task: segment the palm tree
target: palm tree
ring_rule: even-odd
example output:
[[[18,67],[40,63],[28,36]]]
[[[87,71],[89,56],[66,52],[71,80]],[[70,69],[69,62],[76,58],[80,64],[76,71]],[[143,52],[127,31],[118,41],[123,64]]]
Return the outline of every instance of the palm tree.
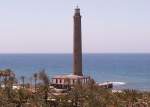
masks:
[[[0,70],[0,85],[1,83],[1,77],[3,77],[4,88],[5,86],[6,88],[6,86],[8,82],[8,80],[9,82],[11,77],[11,79],[15,77],[15,75],[11,69],[3,69],[5,70]]]
[[[24,89],[25,85],[25,76],[21,76],[21,81]]]
[[[33,78],[34,76],[34,87],[35,85],[34,89],[35,87],[35,93],[36,91],[37,85],[36,87],[37,81],[37,77],[38,77],[37,73],[34,73]]]
[[[43,82],[43,86],[44,98],[46,105],[47,103],[48,96],[49,88],[49,82],[50,82],[48,77],[46,73],[45,74],[45,70],[41,70],[43,71],[39,72],[39,79]]]

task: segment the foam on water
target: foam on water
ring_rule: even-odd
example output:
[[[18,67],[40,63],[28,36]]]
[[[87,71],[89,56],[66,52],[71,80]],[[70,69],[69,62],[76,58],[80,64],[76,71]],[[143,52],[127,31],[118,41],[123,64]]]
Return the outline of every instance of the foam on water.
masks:
[[[124,82],[116,82],[106,81],[108,82],[100,83],[96,82],[100,85],[110,84],[114,84],[112,85],[114,86],[126,85],[126,83]]]
[[[127,84],[124,82],[109,82],[112,83],[114,86],[125,85]]]

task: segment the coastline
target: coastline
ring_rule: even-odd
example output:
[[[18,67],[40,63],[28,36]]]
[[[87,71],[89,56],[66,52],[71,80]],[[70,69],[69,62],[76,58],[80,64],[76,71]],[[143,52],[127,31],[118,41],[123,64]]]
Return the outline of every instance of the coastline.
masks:
[[[106,54],[83,54],[83,68],[85,75],[89,75],[95,79],[98,82],[102,83],[107,81],[124,82],[126,83],[127,88],[131,88],[138,89],[143,88],[140,90],[149,90],[150,86],[146,84],[150,82],[149,76],[150,78],[150,71],[149,73],[150,67],[149,68],[150,58],[150,54],[146,54],[131,55],[110,54],[104,55]],[[35,72],[37,72],[41,70],[41,69],[45,69],[50,77],[54,75],[61,74],[70,74],[72,71],[72,54],[22,54],[12,54],[6,55],[8,54],[2,55],[0,53],[0,69],[2,69],[9,68],[13,70],[18,78],[23,75],[27,77]]]

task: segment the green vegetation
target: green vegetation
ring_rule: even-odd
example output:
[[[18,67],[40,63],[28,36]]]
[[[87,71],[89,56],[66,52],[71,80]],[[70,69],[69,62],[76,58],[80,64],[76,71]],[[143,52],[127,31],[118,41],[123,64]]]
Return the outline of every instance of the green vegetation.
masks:
[[[97,86],[93,80],[91,80],[88,84],[84,85],[78,83],[69,91],[60,95],[55,95],[50,87],[50,81],[47,75],[44,70],[43,70],[38,73],[33,74],[33,76],[34,84],[30,83],[27,83],[26,80],[27,77],[21,76],[21,83],[20,88],[13,89],[13,85],[17,83],[17,79],[12,75],[4,75],[7,74],[11,74],[12,71],[7,69],[7,70],[0,71],[2,75],[0,77],[1,77],[0,82],[1,85],[0,90],[0,107],[150,107],[150,92],[142,92],[134,90],[125,90],[120,93],[119,92],[113,93],[112,93],[110,89],[103,89]]]

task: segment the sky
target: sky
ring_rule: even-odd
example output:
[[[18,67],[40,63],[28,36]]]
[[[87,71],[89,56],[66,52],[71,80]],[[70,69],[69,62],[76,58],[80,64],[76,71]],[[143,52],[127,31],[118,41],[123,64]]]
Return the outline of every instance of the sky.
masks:
[[[83,52],[86,53],[150,53],[150,0],[0,0],[0,53],[72,53],[73,49],[73,20],[74,10],[77,5],[81,8],[82,21],[82,38]]]

